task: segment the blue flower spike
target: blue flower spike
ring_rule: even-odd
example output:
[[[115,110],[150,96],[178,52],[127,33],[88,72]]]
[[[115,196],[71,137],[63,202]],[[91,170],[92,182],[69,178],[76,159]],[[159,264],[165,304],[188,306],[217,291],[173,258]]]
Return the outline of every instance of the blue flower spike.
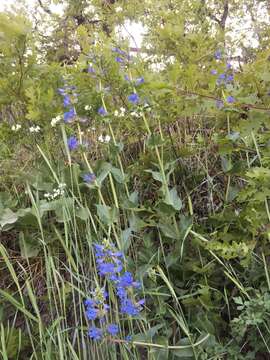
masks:
[[[67,144],[70,151],[76,150],[76,149],[79,145],[79,143],[76,137],[74,136],[72,136],[67,139]]]
[[[134,93],[132,93],[132,94],[128,96],[128,101],[132,103],[133,104],[137,104],[139,102],[139,98],[138,94]]]

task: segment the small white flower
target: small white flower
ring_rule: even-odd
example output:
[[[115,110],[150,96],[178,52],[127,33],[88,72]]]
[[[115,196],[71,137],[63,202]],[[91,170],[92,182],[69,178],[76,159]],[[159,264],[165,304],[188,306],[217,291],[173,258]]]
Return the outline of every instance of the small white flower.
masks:
[[[102,143],[108,143],[110,141],[111,137],[109,135],[105,135],[103,138],[103,135],[100,135],[98,138],[98,140]]]
[[[119,115],[119,114],[118,110],[115,110],[114,112],[114,116],[118,117]]]
[[[60,122],[62,117],[60,116],[62,115],[59,115],[57,116],[51,120],[51,126],[54,127],[55,127],[58,122]]]
[[[137,113],[138,112],[133,111],[129,114],[132,116],[137,118],[141,115]]]
[[[31,126],[29,129],[30,132],[32,133],[36,132],[34,133],[37,133],[42,129],[38,126]]]
[[[104,140],[107,144],[110,140],[112,138],[108,135],[106,135],[104,139]]]
[[[17,125],[12,125],[11,130],[16,132],[21,129],[21,124],[15,124]]]
[[[99,141],[103,143],[104,141],[103,136],[101,134],[98,138],[98,142]]]
[[[120,112],[124,114],[126,110],[124,107],[120,107]]]
[[[124,11],[123,10],[123,8],[119,6],[115,8],[116,13]]]
[[[99,21],[100,19],[98,14],[95,14],[93,18],[92,17],[92,21]]]
[[[86,105],[85,108],[86,112],[87,111],[91,110],[92,106],[88,105]]]

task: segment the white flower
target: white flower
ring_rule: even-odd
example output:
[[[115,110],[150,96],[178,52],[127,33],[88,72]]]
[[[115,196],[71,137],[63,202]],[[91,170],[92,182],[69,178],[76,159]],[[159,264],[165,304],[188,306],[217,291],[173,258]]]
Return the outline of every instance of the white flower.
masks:
[[[93,18],[90,20],[95,21],[99,21],[100,19],[98,14],[95,14]]]
[[[115,110],[114,112],[114,116],[118,117],[119,115],[119,114],[118,110]]]
[[[86,112],[87,111],[91,110],[92,106],[90,105],[86,105],[85,108]]]
[[[140,116],[137,112],[133,111],[129,114],[132,116],[138,118]]]
[[[36,132],[34,133],[37,133],[42,129],[38,126],[31,126],[29,129],[30,132],[32,133]]]
[[[115,8],[115,10],[118,14],[118,12],[122,12],[123,10],[123,8],[119,6]]]
[[[57,116],[51,120],[51,126],[54,127],[55,127],[57,123],[61,121],[61,115],[59,115]]]
[[[21,125],[19,124],[15,124],[17,125],[12,125],[11,130],[16,132],[21,129]]]
[[[106,135],[104,139],[104,140],[107,144],[110,140],[112,138],[108,135]]]
[[[108,135],[107,135],[103,137],[103,135],[100,135],[98,138],[98,140],[102,143],[108,143],[110,141],[111,137]]]

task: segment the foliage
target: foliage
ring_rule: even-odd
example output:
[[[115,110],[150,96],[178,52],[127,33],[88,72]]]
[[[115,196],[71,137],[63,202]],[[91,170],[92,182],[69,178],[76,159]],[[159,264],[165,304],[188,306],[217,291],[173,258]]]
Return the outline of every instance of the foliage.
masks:
[[[0,354],[3,359],[123,359],[269,359],[269,227],[269,81],[269,5],[267,1],[231,0],[217,1],[149,0],[132,2],[89,0],[53,1],[63,9],[61,14],[55,13],[50,1],[40,0],[35,5],[35,14],[24,6],[0,13],[0,165],[0,260],[1,265],[0,310]],[[145,25],[145,36],[140,50],[132,48],[128,39],[118,34],[130,21]],[[248,16],[251,30],[235,32],[240,16]],[[250,44],[246,40],[247,32],[254,39]]]

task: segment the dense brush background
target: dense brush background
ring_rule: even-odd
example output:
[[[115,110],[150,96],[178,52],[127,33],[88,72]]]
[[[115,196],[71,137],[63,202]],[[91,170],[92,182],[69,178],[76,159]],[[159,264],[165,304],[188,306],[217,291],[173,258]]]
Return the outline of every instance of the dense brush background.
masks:
[[[270,195],[270,26],[269,0],[46,0],[26,1],[0,12],[0,358],[4,360],[153,359],[239,360],[270,359],[270,282],[268,270],[270,258],[270,212],[268,199]],[[86,335],[89,324],[85,314],[84,301],[96,287],[105,285],[97,272],[92,243],[101,243],[105,238],[125,253],[126,267],[143,285],[140,294],[146,304],[138,317],[130,318],[114,311],[109,315],[119,323],[121,330],[118,337],[93,341]],[[57,90],[65,85],[77,86],[76,120],[64,125],[62,99]],[[224,73],[228,62],[232,65],[233,83],[217,84],[218,75]],[[134,92],[134,80],[143,77],[144,82],[135,86],[142,103],[134,105],[128,101],[128,95]],[[64,194],[50,201],[45,195],[58,187],[59,183],[66,183]],[[67,138],[75,135],[83,144],[75,151],[68,151]],[[131,58],[123,63],[116,61],[115,46],[130,54]],[[86,184],[82,178],[88,171],[96,173],[96,183]],[[135,44],[138,29],[143,29],[143,43]],[[107,106],[108,116],[97,115],[100,106]],[[61,121],[52,127],[51,120],[60,115]],[[100,135],[110,137],[110,142],[100,142]],[[122,107],[126,109],[123,117],[116,113]],[[234,96],[234,103],[226,101],[228,96]],[[115,309],[116,301],[112,296],[110,303]],[[40,132],[29,131],[38,125]]]

